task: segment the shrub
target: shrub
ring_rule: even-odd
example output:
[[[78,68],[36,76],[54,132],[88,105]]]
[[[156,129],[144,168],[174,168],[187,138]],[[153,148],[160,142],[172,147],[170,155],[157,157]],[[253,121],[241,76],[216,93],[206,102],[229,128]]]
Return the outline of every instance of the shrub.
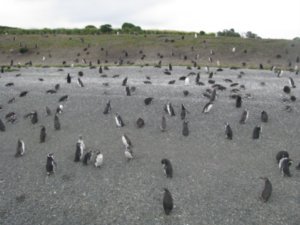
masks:
[[[27,53],[29,50],[27,47],[21,47],[19,50],[20,53],[23,54]]]

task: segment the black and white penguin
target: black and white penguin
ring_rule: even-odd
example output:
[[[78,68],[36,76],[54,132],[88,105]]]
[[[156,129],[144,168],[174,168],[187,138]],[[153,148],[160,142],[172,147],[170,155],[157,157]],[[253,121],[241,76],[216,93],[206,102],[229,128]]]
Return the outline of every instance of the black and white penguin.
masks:
[[[236,108],[240,108],[242,105],[242,99],[240,95],[237,95],[236,100]]]
[[[279,162],[279,168],[282,173],[283,176],[291,177],[291,174],[289,168],[292,163],[292,160],[287,157],[283,157],[285,158],[281,158]]]
[[[208,102],[203,108],[202,113],[206,113],[205,114],[209,113],[213,105],[213,103],[212,102]]]
[[[173,208],[173,200],[172,196],[170,192],[167,188],[164,188],[163,204],[164,211],[166,215],[169,215],[171,212]]]
[[[25,144],[23,140],[19,139],[18,140],[17,147],[15,157],[23,156],[25,152]]]
[[[38,115],[37,111],[33,111],[35,112],[32,112],[31,117],[31,122],[32,124],[36,124],[38,121]]]
[[[198,86],[200,82],[200,72],[198,72],[195,79],[195,82]]]
[[[181,118],[183,121],[186,117],[187,111],[184,105],[182,103],[181,108],[181,112],[180,116],[181,114]]]
[[[132,144],[130,140],[126,134],[123,134],[122,137],[122,142],[126,148],[131,148],[132,146]]]
[[[256,126],[253,131],[252,138],[255,139],[259,139],[260,135],[261,131],[262,133],[262,128],[260,126]]]
[[[272,185],[270,181],[267,177],[260,177],[261,180],[262,178],[265,182],[264,188],[261,194],[260,198],[263,202],[267,202],[270,197],[272,193]]]
[[[71,77],[69,73],[68,73],[67,77],[66,80],[67,78],[67,83],[71,83]]]
[[[48,175],[50,175],[54,173],[57,166],[56,162],[54,161],[54,157],[53,153],[49,153],[47,156],[46,168],[47,174]]]
[[[69,96],[67,95],[63,95],[63,96],[59,98],[59,102],[62,102],[68,100]]]
[[[51,109],[47,106],[45,107],[47,116],[53,115],[52,114]]]
[[[188,137],[189,133],[188,121],[184,120],[183,122],[182,135],[186,137],[187,135]]]
[[[289,153],[286,151],[279,151],[276,155],[276,160],[279,165],[280,160],[283,158],[289,158]]]
[[[124,123],[121,117],[118,113],[115,114],[115,118],[116,126],[119,127],[123,127],[124,125]]]
[[[268,115],[266,111],[262,111],[261,114],[261,121],[265,123],[269,122],[268,121]]]
[[[292,77],[289,77],[289,83],[292,88],[296,88],[295,83]]]
[[[126,95],[127,96],[131,96],[131,92],[129,87],[127,86],[125,87]]]
[[[0,118],[0,130],[1,132],[5,132],[6,131],[6,127],[2,120]]]
[[[93,155],[92,151],[87,151],[89,152],[86,152],[84,156],[82,161],[83,165],[88,165],[88,164],[92,157],[92,153]]]
[[[137,128],[141,128],[144,127],[145,123],[143,119],[142,118],[138,118],[136,122],[136,124]]]
[[[164,108],[167,113],[171,116],[175,116],[175,112],[173,107],[172,104],[173,103],[168,102],[165,106]]]
[[[61,126],[59,118],[57,115],[58,114],[55,114],[54,119],[54,129],[56,130],[60,130],[61,128]]]
[[[242,114],[239,122],[241,124],[245,124],[248,118],[249,114],[248,110],[245,109]]]
[[[172,178],[173,176],[173,170],[172,165],[169,159],[164,158],[164,159],[161,160],[161,164],[163,165],[164,172],[165,174],[168,178]]]
[[[153,98],[154,97],[149,97],[144,99],[144,104],[147,105],[148,105],[152,102]]]
[[[125,77],[122,82],[122,86],[126,86],[127,84],[128,77]]]
[[[185,81],[185,85],[189,85],[190,84],[190,80],[189,76],[186,76],[185,80],[183,81]]]
[[[76,148],[74,162],[77,162],[81,161],[81,160],[83,156],[83,148],[80,142],[77,142],[76,144]]]
[[[41,126],[40,135],[40,143],[44,143],[46,139],[46,134],[47,136],[46,131],[46,130],[45,126]]]
[[[56,114],[61,114],[63,111],[63,106],[61,103],[57,108],[56,110]]]
[[[227,139],[232,140],[233,137],[233,133],[231,128],[229,124],[229,123],[226,122],[225,125],[225,134]]]
[[[99,151],[96,153],[95,164],[94,163],[95,167],[101,167],[103,163],[103,153],[102,155],[101,151]]]
[[[107,114],[111,111],[111,104],[109,99],[107,102],[104,110],[103,113],[104,114],[106,115]]]
[[[133,152],[131,148],[126,146],[124,153],[127,160],[129,160],[133,159],[134,155],[133,157]]]
[[[78,84],[80,87],[84,87],[84,85],[81,79],[78,77]]]
[[[166,119],[164,115],[163,114],[161,121],[160,129],[162,132],[166,131],[166,125],[167,127],[166,123]]]

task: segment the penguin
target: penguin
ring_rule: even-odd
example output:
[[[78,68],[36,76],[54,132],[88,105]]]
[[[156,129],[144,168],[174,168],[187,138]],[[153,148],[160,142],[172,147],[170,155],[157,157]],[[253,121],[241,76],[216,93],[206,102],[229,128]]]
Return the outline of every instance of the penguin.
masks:
[[[60,88],[60,84],[56,84],[55,86],[55,90],[58,91]]]
[[[115,114],[115,118],[116,126],[119,127],[123,127],[124,125],[124,123],[121,117],[118,113]]]
[[[184,97],[188,96],[189,95],[189,91],[187,90],[183,90],[183,93]]]
[[[130,160],[133,159],[133,152],[131,148],[126,146],[125,151],[124,153],[126,158],[128,159],[126,160]]]
[[[143,119],[142,118],[138,118],[136,122],[137,127],[140,128],[144,127],[145,123]]]
[[[253,133],[252,138],[255,139],[259,139],[260,135],[260,134],[262,131],[262,130],[260,126],[256,126],[253,131]]]
[[[279,168],[282,173],[283,176],[291,177],[291,174],[289,168],[292,163],[292,160],[287,157],[283,157],[285,158],[281,158],[279,162]]]
[[[216,88],[214,88],[210,96],[210,102],[211,102],[215,101],[217,95],[216,90]]]
[[[56,114],[61,114],[63,111],[63,106],[61,103],[57,108],[56,110]]]
[[[200,79],[200,73],[198,72],[195,79],[195,83],[198,85],[199,85]]]
[[[270,181],[267,177],[261,177],[259,178],[265,181],[265,183],[264,188],[261,194],[260,198],[263,202],[267,202],[269,199],[272,193],[272,185]]]
[[[92,155],[92,151],[88,151],[84,156],[83,159],[82,163],[83,161],[83,165],[88,165],[88,163],[91,159]]]
[[[59,102],[62,102],[68,100],[69,96],[67,95],[63,95],[63,96],[59,98]]]
[[[171,103],[169,101],[165,106],[165,111],[171,116],[175,116],[175,112],[173,107]]]
[[[60,121],[59,120],[59,116],[58,118],[57,114],[55,114],[54,121],[54,129],[56,130],[60,130],[61,128]]]
[[[164,115],[163,115],[161,120],[161,124],[160,129],[162,132],[166,131],[166,119]]]
[[[82,136],[80,135],[77,141],[78,144],[79,142],[83,150],[84,151],[86,147],[84,142]]]
[[[122,141],[125,147],[127,148],[131,148],[132,146],[132,144],[130,140],[125,133],[124,135],[123,133],[122,137]]]
[[[127,84],[128,77],[125,77],[123,81],[122,82],[122,86],[126,86]]]
[[[153,97],[149,97],[144,99],[144,104],[147,105],[151,104],[151,103],[153,99]]]
[[[292,88],[296,88],[295,83],[293,79],[294,78],[289,77],[289,83]]]
[[[103,110],[103,114],[107,115],[105,114],[107,114],[111,111],[111,107],[110,100],[107,101],[104,111]]]
[[[181,108],[181,118],[183,121],[186,117],[187,111],[184,105],[182,103]]]
[[[266,111],[262,111],[261,114],[261,121],[265,123],[269,122],[268,121],[268,115]]]
[[[54,157],[53,153],[49,153],[47,156],[46,168],[47,174],[48,175],[50,175],[54,173],[57,166],[56,162],[54,161]]]
[[[286,151],[279,151],[276,155],[276,160],[279,165],[280,160],[283,158],[289,158],[289,153]]]
[[[81,79],[78,77],[78,84],[80,87],[84,87],[84,85]]]
[[[98,72],[101,74],[103,71],[102,66],[100,66]]]
[[[213,105],[213,103],[212,102],[208,102],[203,108],[202,113],[206,113],[205,114],[209,112],[211,109]]]
[[[187,76],[185,79],[185,85],[189,85],[190,83],[190,78]]]
[[[23,97],[27,95],[28,93],[28,91],[22,91],[19,95],[19,97]]]
[[[248,118],[249,114],[248,110],[245,109],[242,114],[239,122],[241,124],[245,124]]]
[[[52,113],[49,107],[47,105],[46,107],[46,112],[47,116],[53,115],[52,114]]]
[[[2,120],[0,118],[0,130],[1,132],[5,132],[6,131],[6,127]]]
[[[69,73],[68,73],[67,77],[66,80],[67,78],[67,83],[70,84],[71,82],[71,77]]]
[[[31,118],[31,122],[32,124],[36,124],[38,121],[38,115],[36,111],[34,111],[33,113],[32,111]]]
[[[40,143],[44,143],[46,139],[46,130],[45,126],[41,126],[40,135]]]
[[[240,108],[242,104],[242,99],[240,95],[237,95],[236,100],[236,108]]]
[[[233,133],[231,128],[229,124],[229,123],[226,122],[225,125],[225,134],[227,138],[227,139],[232,140],[233,136]]]
[[[164,158],[164,159],[161,160],[161,164],[163,165],[164,172],[167,177],[168,178],[172,178],[173,176],[173,170],[172,165],[169,159]]]
[[[169,70],[172,71],[172,64],[170,62],[169,66]]]
[[[183,122],[182,135],[186,137],[187,136],[189,135],[188,121],[184,120]]]
[[[94,162],[95,167],[101,167],[103,163],[103,155],[100,150],[96,153],[95,164]]]
[[[127,96],[131,96],[131,92],[129,87],[127,85],[125,88],[126,94]]]
[[[82,146],[80,142],[77,142],[76,144],[76,148],[74,162],[78,162],[82,159],[83,155],[83,150]]]
[[[16,152],[15,157],[23,156],[25,152],[25,144],[23,140],[18,139]]]
[[[173,200],[172,196],[170,192],[167,188],[164,188],[163,204],[164,211],[166,215],[169,215],[171,212],[173,208]]]

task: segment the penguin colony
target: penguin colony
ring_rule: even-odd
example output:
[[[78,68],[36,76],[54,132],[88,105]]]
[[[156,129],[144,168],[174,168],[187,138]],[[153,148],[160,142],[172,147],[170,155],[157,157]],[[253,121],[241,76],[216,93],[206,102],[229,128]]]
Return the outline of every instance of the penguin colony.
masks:
[[[214,107],[218,107],[219,102],[218,98],[226,88],[231,88],[231,94],[230,98],[235,99],[232,103],[233,110],[239,110],[236,108],[241,108],[239,116],[235,121],[230,122],[236,125],[232,127],[229,122],[225,121],[225,140],[233,142],[239,134],[234,132],[237,126],[246,126],[249,120],[253,120],[255,117],[260,119],[255,122],[261,122],[249,131],[249,139],[253,139],[253,141],[259,141],[265,137],[260,135],[262,135],[262,123],[267,127],[272,121],[272,115],[269,115],[263,108],[259,114],[256,114],[249,109],[243,108],[247,103],[248,95],[241,94],[241,84],[235,83],[231,80],[227,79],[224,83],[230,83],[229,87],[217,83],[213,80],[215,72],[210,72],[211,68],[207,67],[207,77],[210,88],[205,91],[202,98],[207,98],[198,107],[200,112],[207,116],[213,114]],[[188,127],[192,123],[189,119],[190,112],[183,103],[180,105],[172,104],[171,100],[167,100],[159,107],[161,108],[160,115],[157,116],[158,126],[157,132],[174,132],[168,126],[168,122],[172,122],[173,118],[179,116],[182,121],[182,136],[188,138],[195,127]],[[31,125],[39,124],[40,132],[39,143],[47,146],[48,137],[53,135],[53,130],[58,130],[64,129],[63,123],[64,112],[64,108],[63,104],[68,104],[69,95],[61,95],[58,99],[54,116],[54,129],[47,125],[43,125],[44,121],[39,118],[39,112],[33,111],[24,115],[25,119],[30,118]],[[74,154],[74,162],[80,162],[85,166],[94,165],[94,167],[103,169],[105,148],[102,150],[86,148],[83,136],[80,135],[76,143],[73,144],[74,149],[70,149],[70,155]],[[112,99],[107,98],[101,106],[102,114],[108,119],[114,120],[115,127],[121,130],[128,125],[128,121],[124,122],[123,117],[114,108]],[[134,160],[138,160],[139,151],[138,147],[133,144],[136,140],[131,141],[131,135],[124,132],[120,137],[120,141],[123,145],[124,156],[127,164]],[[291,168],[292,162],[287,151],[281,151],[276,154],[276,162],[283,177],[292,177]],[[166,187],[162,187],[163,192],[162,199],[162,207],[165,214],[170,216],[174,208],[174,200],[170,190]],[[54,154],[52,152],[45,154],[46,169],[46,173],[49,177],[57,172],[57,164]],[[260,177],[264,182],[264,187],[259,197],[264,202],[268,202],[271,196],[273,189],[271,181],[268,177]],[[195,85],[200,86],[204,85],[201,80],[200,75],[200,71],[197,75],[190,74],[186,76],[182,85],[189,86]],[[6,121],[0,118],[0,130],[4,136],[8,125],[11,130],[10,124],[17,119],[15,113],[10,113],[5,117]],[[173,169],[171,160],[167,158],[163,158],[161,162],[166,179],[173,179]],[[129,87],[130,81],[130,77],[125,77],[120,83],[120,88],[125,85],[125,92],[121,92],[130,99],[134,95],[136,90],[133,86]],[[17,148],[14,157],[24,157],[31,152],[25,149],[25,141],[17,138]],[[291,95],[291,89],[296,88],[295,82],[290,76],[288,79],[290,86],[284,86],[283,91],[283,95]],[[135,122],[136,128],[140,128],[147,127],[147,117],[143,118],[139,116]],[[144,106],[149,108],[156,103],[155,97],[147,97],[143,100]],[[88,85],[83,85],[84,75],[82,74],[77,79],[79,87],[85,89]],[[55,85],[54,89],[50,89],[53,94],[58,94],[65,85]],[[51,107],[45,106],[45,115],[52,116]],[[72,76],[68,73],[66,80],[67,85],[72,85]],[[27,91],[22,91],[19,97],[25,97],[31,93]],[[170,75],[173,69],[170,63],[169,68],[166,75]],[[171,80],[168,84],[174,84],[175,80]],[[103,72],[101,66],[98,73]],[[295,169],[300,169],[300,163]],[[195,81],[191,81],[194,75]],[[276,191],[276,185],[274,185],[274,191]],[[235,89],[238,85],[240,89]],[[148,76],[147,80],[152,79]],[[60,162],[63,160],[59,159],[57,161]],[[7,84],[5,86],[14,86]],[[226,115],[224,115],[224,120],[226,119]],[[124,115],[125,120],[127,115]],[[279,77],[285,77],[280,75]]]

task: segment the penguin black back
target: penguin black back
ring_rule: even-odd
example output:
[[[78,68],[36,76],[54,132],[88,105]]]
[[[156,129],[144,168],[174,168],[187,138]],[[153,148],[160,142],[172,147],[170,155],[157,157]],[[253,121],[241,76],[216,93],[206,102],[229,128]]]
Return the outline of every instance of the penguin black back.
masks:
[[[143,119],[142,118],[138,118],[136,122],[137,127],[140,128],[144,127],[145,123]]]
[[[170,192],[167,188],[164,188],[163,204],[164,211],[166,215],[169,215],[171,212],[173,208],[173,200],[172,196]]]
[[[265,182],[264,188],[261,195],[261,199],[263,202],[267,202],[269,199],[272,193],[272,185],[269,179],[265,177],[261,177],[261,180],[262,178]]]
[[[61,128],[59,117],[58,118],[57,114],[55,114],[54,121],[54,129],[56,130],[60,130]]]
[[[127,84],[128,77],[125,77],[123,81],[122,82],[122,86],[126,86]]]
[[[182,135],[186,137],[187,135],[188,137],[189,133],[188,121],[186,121],[184,120],[183,122]]]
[[[108,114],[111,110],[111,105],[109,100],[106,104],[106,106],[103,112],[103,114]]]
[[[259,139],[261,131],[261,127],[260,126],[256,126],[253,131],[253,133],[252,138],[255,139]]]
[[[266,111],[262,111],[261,114],[261,121],[265,123],[268,122],[268,115]]]
[[[54,173],[54,170],[56,166],[56,162],[54,161],[54,157],[52,153],[51,153],[47,155],[46,170],[48,175],[50,175]]]
[[[76,148],[74,162],[79,162],[81,159],[83,154],[83,150],[80,142],[77,142],[76,144]]]
[[[181,108],[181,112],[180,116],[181,114],[181,119],[184,120],[186,116],[186,111],[187,113],[186,109],[182,103]]]
[[[242,106],[242,100],[241,96],[237,95],[236,100],[236,107],[239,108]]]
[[[163,167],[165,173],[168,178],[172,178],[173,176],[173,170],[172,165],[169,159],[164,158],[164,159],[161,160],[161,165],[162,163]]]
[[[91,159],[92,155],[92,151],[90,151],[86,153],[83,158],[83,161],[82,161],[84,165],[88,165],[88,163]]]
[[[40,132],[40,143],[44,143],[46,139],[46,128],[43,126],[42,125]]]
[[[225,132],[227,139],[232,140],[233,136],[233,133],[231,128],[229,124],[227,123],[226,122],[225,128]]]
[[[1,119],[0,120],[0,131],[5,132],[6,130],[6,129],[5,125]]]
[[[67,83],[71,83],[71,77],[69,73],[68,72],[67,79]]]
[[[161,120],[161,124],[160,128],[162,132],[166,131],[166,125],[167,127],[166,123],[166,119],[164,115],[163,115]]]
[[[131,92],[129,87],[127,85],[125,89],[126,93],[127,96],[131,96]]]
[[[147,97],[149,98],[145,98],[144,101],[145,105],[148,105],[152,102],[153,98],[154,97]]]
[[[31,118],[31,122],[32,124],[36,124],[38,121],[38,115],[36,111],[35,110],[32,114]]]

